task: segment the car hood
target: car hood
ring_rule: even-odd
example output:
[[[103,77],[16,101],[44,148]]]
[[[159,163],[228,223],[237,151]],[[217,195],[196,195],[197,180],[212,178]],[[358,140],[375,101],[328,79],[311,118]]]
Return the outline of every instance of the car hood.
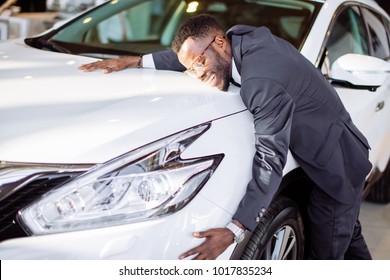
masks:
[[[85,57],[39,50],[26,46],[21,40],[0,43],[0,78],[1,82],[0,103],[0,161],[6,161],[52,163],[94,163],[103,162],[141,146],[181,130],[215,119],[246,110],[239,96],[238,89],[234,87],[228,92],[221,92],[208,86],[181,73],[148,69],[130,69],[105,75],[98,71],[87,73],[78,70],[78,65],[96,60]]]

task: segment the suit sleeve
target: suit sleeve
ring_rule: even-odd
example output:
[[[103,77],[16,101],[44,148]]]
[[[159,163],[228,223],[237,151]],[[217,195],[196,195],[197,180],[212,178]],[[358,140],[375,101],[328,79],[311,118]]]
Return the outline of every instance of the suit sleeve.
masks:
[[[253,159],[252,178],[248,184],[246,192],[240,203],[236,212],[232,218],[239,221],[252,231],[256,228],[259,218],[271,202],[280,184],[284,167],[286,162],[290,139],[291,123],[294,107],[294,103],[290,95],[285,92],[284,88],[277,83],[271,80],[262,78],[252,78],[242,83],[241,94],[242,99],[249,111],[253,114],[255,134],[255,144],[256,152]]]
[[[174,51],[170,50],[166,50],[164,51],[156,52],[152,54],[156,69],[163,70],[168,70],[179,71],[183,72],[187,69],[179,62],[177,55]]]

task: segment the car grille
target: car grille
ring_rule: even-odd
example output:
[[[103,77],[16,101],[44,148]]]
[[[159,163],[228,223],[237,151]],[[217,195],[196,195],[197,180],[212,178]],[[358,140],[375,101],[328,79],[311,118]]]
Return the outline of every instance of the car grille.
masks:
[[[12,238],[27,236],[30,234],[22,228],[18,220],[18,213],[21,209],[51,190],[57,187],[84,172],[88,168],[85,166],[63,166],[59,167],[38,165],[40,166],[25,165],[5,163],[1,163],[0,168],[0,241]],[[8,179],[5,184],[3,178],[10,174],[9,170],[15,171],[28,170],[23,177],[18,177],[16,181],[11,181]]]

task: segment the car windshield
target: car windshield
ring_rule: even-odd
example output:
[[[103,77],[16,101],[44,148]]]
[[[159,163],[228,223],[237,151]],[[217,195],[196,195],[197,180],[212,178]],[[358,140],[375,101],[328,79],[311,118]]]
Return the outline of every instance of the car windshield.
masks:
[[[26,43],[34,47],[75,54],[82,54],[97,57],[108,57],[108,55],[118,55],[148,53],[169,49],[174,36],[182,22],[195,15],[206,13],[215,16],[226,30],[232,26],[238,24],[257,26],[267,26],[274,34],[291,42],[297,49],[301,48],[308,33],[323,3],[315,1],[277,0],[249,0],[189,1],[167,0],[112,0],[72,20],[63,26],[40,37],[26,39]]]

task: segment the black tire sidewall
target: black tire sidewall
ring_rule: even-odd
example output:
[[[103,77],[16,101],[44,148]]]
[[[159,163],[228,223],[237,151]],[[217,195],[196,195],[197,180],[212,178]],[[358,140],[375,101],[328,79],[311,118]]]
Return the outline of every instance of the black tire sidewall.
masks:
[[[261,256],[266,246],[271,240],[274,234],[280,229],[285,226],[288,226],[292,228],[295,234],[296,240],[296,251],[297,249],[296,259],[303,259],[304,255],[304,234],[302,218],[298,206],[291,200],[284,197],[280,197],[275,199],[267,210],[254,231],[241,257],[243,259],[258,259],[258,256]]]

